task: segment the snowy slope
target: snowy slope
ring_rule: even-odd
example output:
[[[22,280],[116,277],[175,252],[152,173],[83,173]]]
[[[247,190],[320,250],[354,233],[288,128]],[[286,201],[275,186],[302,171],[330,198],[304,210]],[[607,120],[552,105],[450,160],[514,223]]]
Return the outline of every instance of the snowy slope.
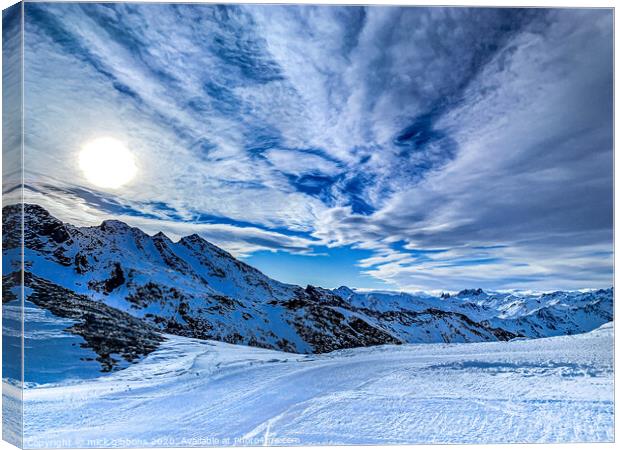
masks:
[[[26,447],[60,442],[67,447],[157,446],[200,446],[230,444],[420,443],[613,441],[613,329],[611,323],[587,334],[507,342],[389,346],[344,350],[322,355],[301,355],[172,336],[158,349],[140,362],[124,370],[95,379],[70,383],[42,385],[25,390]],[[4,394],[6,404],[12,404],[9,388]]]
[[[24,374],[27,384],[57,382],[74,379],[95,378],[101,375],[101,365],[95,359],[99,356],[92,350],[81,345],[86,342],[80,336],[67,332],[66,329],[76,324],[78,321],[55,316],[48,310],[40,308],[29,302],[25,302],[24,311],[24,345],[28,350]],[[15,351],[21,351],[21,324],[16,326],[15,322],[21,322],[21,305],[15,300],[4,305],[3,312],[3,345],[11,345]],[[3,369],[5,377],[15,379],[21,379],[21,361],[10,357],[10,352],[3,351]],[[126,367],[129,363],[123,362],[119,367]]]

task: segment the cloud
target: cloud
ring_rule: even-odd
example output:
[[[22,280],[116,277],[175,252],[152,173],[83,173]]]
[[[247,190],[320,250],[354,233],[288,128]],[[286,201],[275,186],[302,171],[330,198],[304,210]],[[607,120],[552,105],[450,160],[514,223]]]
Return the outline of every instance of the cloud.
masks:
[[[606,286],[612,282],[612,15],[610,10],[473,8],[434,8],[163,4],[33,4],[26,4],[26,132],[27,181],[32,193],[64,217],[81,224],[112,215],[179,236],[197,226],[221,245],[245,255],[262,248],[311,253],[313,246],[354,247],[374,251],[374,255],[359,262],[359,269],[400,289],[457,289],[464,286],[576,288]],[[75,163],[81,145],[103,135],[126,141],[139,163],[139,176],[121,192],[99,192],[81,175]]]
[[[116,198],[107,196],[100,193],[69,187],[57,187],[43,186],[39,188],[26,185],[26,201],[38,204],[45,208],[54,216],[70,223],[85,226],[97,226],[105,220],[116,219],[138,228],[149,234],[153,235],[161,231],[175,241],[185,236],[196,233],[211,242],[227,250],[237,257],[245,257],[257,251],[284,251],[295,254],[313,255],[312,248],[317,245],[318,241],[307,236],[295,235],[238,223],[230,223],[184,220],[176,216],[174,211],[164,205],[156,204],[143,205],[134,203],[123,203]]]
[[[567,17],[558,12],[552,18],[548,36],[527,32],[515,37],[509,46],[490,60],[464,93],[467,101],[443,114],[438,123],[459,145],[459,155],[440,170],[431,170],[421,182],[403,188],[389,199],[384,208],[369,217],[358,217],[340,209],[326,213],[316,235],[338,245],[352,240],[367,248],[370,243],[384,252],[382,258],[364,262],[362,266],[375,265],[369,273],[407,289],[439,283],[454,289],[465,284],[497,287],[501,285],[585,287],[590,283],[607,285],[612,283],[612,204],[611,53],[609,17],[601,13],[589,27],[577,26],[583,17]],[[440,252],[430,263],[413,259],[404,251],[444,246],[466,252],[458,259]],[[471,250],[471,246],[489,246],[502,243],[502,248],[489,250],[481,257]],[[396,255],[385,236],[408,242]]]
[[[264,156],[272,165],[277,170],[281,172],[296,175],[313,173],[322,174],[329,176],[334,176],[341,172],[340,166],[332,160],[327,159],[318,154],[302,151],[273,148],[266,151]]]
[[[364,273],[391,283],[404,290],[411,291],[439,286],[445,290],[457,291],[466,287],[481,287],[487,289],[522,289],[533,288],[537,290],[582,289],[586,286],[609,286],[608,271],[613,262],[613,254],[608,245],[581,245],[572,250],[565,250],[561,252],[551,252],[543,248],[537,251],[531,248],[511,244],[505,247],[482,250],[470,247],[455,248],[445,252],[427,254],[421,249],[422,255],[409,252],[385,251],[381,257],[370,258],[361,262],[360,266],[365,269]],[[570,272],[572,278],[562,278],[557,275]]]
[[[3,129],[2,140],[2,149],[3,167],[2,171],[3,185],[3,203],[19,202],[19,191],[14,189],[21,183],[21,172],[22,160],[21,156],[22,146],[21,138],[23,130],[21,116],[22,71],[20,69],[23,62],[21,48],[21,29],[22,17],[20,5],[15,5],[6,9],[2,13],[3,28],[2,33],[2,55],[4,66],[2,77],[3,90],[2,97],[3,106],[2,125]]]

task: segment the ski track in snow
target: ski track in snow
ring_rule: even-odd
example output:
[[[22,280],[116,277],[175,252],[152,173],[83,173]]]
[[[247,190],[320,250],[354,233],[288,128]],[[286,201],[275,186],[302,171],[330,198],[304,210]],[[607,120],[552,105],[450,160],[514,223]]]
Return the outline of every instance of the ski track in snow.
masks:
[[[613,441],[613,328],[611,323],[587,334],[530,340],[464,344],[423,344],[343,350],[323,355],[299,355],[168,335],[162,347],[139,363],[121,371],[94,379],[59,385],[42,385],[24,390],[25,445],[30,448],[55,445],[84,447],[204,445],[227,444],[338,444],[538,442]],[[5,404],[10,405],[12,389],[4,387]]]

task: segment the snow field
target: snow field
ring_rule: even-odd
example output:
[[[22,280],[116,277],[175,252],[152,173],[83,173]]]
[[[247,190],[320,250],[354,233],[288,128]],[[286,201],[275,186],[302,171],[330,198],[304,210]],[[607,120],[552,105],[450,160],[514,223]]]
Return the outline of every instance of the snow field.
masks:
[[[24,390],[25,446],[48,447],[58,444],[75,447],[102,447],[160,445],[200,445],[430,443],[538,442],[613,441],[613,327],[610,323],[587,334],[539,339],[468,344],[423,344],[373,347],[339,351],[323,355],[298,355],[249,347],[170,336],[160,348],[139,363],[118,372],[90,380],[38,386]]]

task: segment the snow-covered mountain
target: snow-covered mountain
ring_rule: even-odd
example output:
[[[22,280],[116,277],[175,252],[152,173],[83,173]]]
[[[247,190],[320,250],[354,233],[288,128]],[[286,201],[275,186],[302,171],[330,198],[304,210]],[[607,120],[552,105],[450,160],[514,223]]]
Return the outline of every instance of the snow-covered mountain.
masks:
[[[334,290],[285,284],[272,279],[197,235],[186,236],[175,243],[161,233],[151,236],[122,222],[109,220],[95,227],[78,227],[61,222],[38,205],[24,205],[24,229],[26,280],[27,291],[31,297],[43,283],[55,291],[69,292],[81,301],[97,302],[139,319],[150,327],[166,333],[301,353],[322,353],[338,349],[383,344],[446,342],[473,342],[507,340],[520,336],[538,337],[589,331],[612,319],[612,290],[583,293],[560,292],[543,295],[488,294],[480,290],[467,290],[453,297],[388,293],[361,293],[345,287]],[[6,206],[3,211],[5,269],[5,292],[11,292],[11,254],[19,245],[19,236],[6,235],[6,230],[17,230],[21,215],[20,206]],[[38,306],[54,311],[53,304],[39,300]],[[5,301],[10,301],[11,295],[4,295]]]
[[[486,292],[481,289],[466,289],[455,295],[443,294],[438,297],[429,295],[386,292],[359,292],[343,286],[332,291],[344,298],[353,306],[376,316],[402,318],[414,313],[420,314],[429,310],[440,310],[447,314],[462,315],[476,323],[504,330],[519,336],[534,338],[582,333],[592,330],[613,319],[613,288],[582,292],[578,291],[570,292],[559,291],[541,294],[523,294],[492,292]]]

